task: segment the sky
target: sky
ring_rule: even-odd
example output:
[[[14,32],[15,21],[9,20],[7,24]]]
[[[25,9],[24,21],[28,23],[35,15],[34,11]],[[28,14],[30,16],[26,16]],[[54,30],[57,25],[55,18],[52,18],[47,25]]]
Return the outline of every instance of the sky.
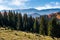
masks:
[[[60,0],[0,0],[0,10],[7,10],[20,9],[25,9],[34,8],[39,10],[46,9],[56,8],[60,8]]]

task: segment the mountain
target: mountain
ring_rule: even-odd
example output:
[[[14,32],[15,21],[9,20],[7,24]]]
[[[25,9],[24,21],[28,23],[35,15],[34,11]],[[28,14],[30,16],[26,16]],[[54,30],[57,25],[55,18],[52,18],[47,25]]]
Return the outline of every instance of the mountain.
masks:
[[[38,13],[34,13],[27,16],[31,16],[35,18],[36,17],[40,17],[40,14]]]
[[[39,10],[32,8],[28,9],[18,9],[13,11],[15,11],[23,13],[31,14],[35,13],[39,13],[41,15],[53,13],[58,12],[60,11],[60,9],[57,8],[53,9],[49,9]]]
[[[54,9],[48,9],[40,10],[41,15],[43,12],[43,16],[45,14],[49,14],[57,12],[60,12],[60,9],[56,8]]]
[[[19,12],[23,14],[26,13],[28,15],[37,16],[42,15],[46,15],[57,12],[60,12],[60,8],[51,9],[47,9],[39,10],[32,8],[28,9],[21,9],[11,10],[14,11]],[[3,9],[2,12],[4,11]],[[8,11],[10,10],[5,10]]]
[[[18,9],[13,11],[21,12],[22,14],[27,13],[28,14],[39,13],[39,10],[31,8],[29,9]]]

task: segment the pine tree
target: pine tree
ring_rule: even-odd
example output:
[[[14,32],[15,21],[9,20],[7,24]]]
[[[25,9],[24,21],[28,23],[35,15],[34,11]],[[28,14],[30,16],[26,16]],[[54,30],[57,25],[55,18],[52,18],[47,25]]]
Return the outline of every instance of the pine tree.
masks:
[[[48,36],[51,36],[52,33],[51,33],[53,25],[52,27],[52,21],[51,19],[48,23]]]
[[[28,23],[28,19],[27,14],[24,14],[23,19],[23,30],[27,31]]]
[[[23,30],[23,26],[22,19],[22,15],[23,14],[19,13],[20,19],[20,25],[19,29],[22,30]]]
[[[8,26],[8,18],[7,13],[8,12],[4,11],[3,21],[3,25]]]
[[[39,31],[40,29],[39,33],[43,35],[45,35],[44,26],[45,28],[44,24],[45,26],[45,21],[43,15],[40,19],[40,27]]]
[[[1,11],[0,14],[0,26],[3,27],[3,17]]]
[[[34,22],[32,17],[31,15],[28,19],[28,31],[34,32],[33,31],[33,24]]]
[[[8,16],[9,25],[11,29],[15,29],[13,27],[13,12],[11,11],[9,11]]]
[[[39,18],[37,17],[36,17],[36,33],[39,33],[39,24],[40,26],[39,22]]]
[[[59,39],[60,35],[60,20],[58,21],[56,21],[56,25],[54,26],[53,33],[54,34],[53,37],[58,37]],[[55,22],[54,21],[54,23],[55,23]]]
[[[17,16],[17,28],[18,30],[22,30],[23,26],[22,28],[22,17],[21,13],[18,13]]]
[[[51,36],[52,34],[52,30],[54,26],[54,22],[52,22],[56,20],[53,18],[55,17],[51,18],[52,19],[48,21],[48,36]]]
[[[34,31],[32,32],[39,33],[39,27],[38,18],[37,16],[34,20],[33,29]]]
[[[52,35],[50,36],[56,37],[60,37],[60,31],[59,33],[60,29],[60,26],[57,25],[57,21],[56,17],[53,17],[52,22],[52,27],[53,25],[52,31]]]
[[[36,20],[35,18],[33,26],[34,32],[36,32]]]
[[[13,14],[12,18],[12,22],[13,22],[12,26],[16,31],[16,19],[14,18],[16,18],[15,14],[16,16],[15,11],[13,11],[12,14]]]

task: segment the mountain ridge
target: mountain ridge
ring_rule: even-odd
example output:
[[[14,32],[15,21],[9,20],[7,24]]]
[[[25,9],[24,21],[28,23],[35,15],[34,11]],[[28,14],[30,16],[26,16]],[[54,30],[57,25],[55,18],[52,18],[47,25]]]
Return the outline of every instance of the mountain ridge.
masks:
[[[20,12],[21,14],[25,14],[24,13],[28,15],[29,17],[29,15],[33,16],[45,15],[47,15],[53,13],[60,12],[60,8],[56,8],[50,9],[39,10],[32,8],[28,9],[16,9],[11,11]],[[8,11],[10,10],[1,10],[1,12]],[[37,14],[35,14],[35,13],[36,13]],[[33,15],[33,14],[34,14],[34,15]]]

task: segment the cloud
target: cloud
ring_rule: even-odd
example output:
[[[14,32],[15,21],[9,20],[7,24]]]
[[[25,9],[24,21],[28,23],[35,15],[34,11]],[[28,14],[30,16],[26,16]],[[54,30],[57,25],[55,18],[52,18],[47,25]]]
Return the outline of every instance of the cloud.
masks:
[[[27,5],[26,5],[28,1],[31,1],[29,0],[14,0],[10,1],[8,5],[13,7],[15,9],[23,9],[27,8]]]
[[[7,6],[1,5],[0,5],[0,10],[10,10],[13,9]]]
[[[28,0],[12,0],[10,5],[20,6],[24,6],[25,4]]]
[[[8,10],[13,9],[23,9],[28,8],[32,8],[32,6],[29,5],[34,5],[35,5],[33,8],[40,10],[45,9],[58,8],[60,8],[60,3],[58,2],[51,2],[48,4],[43,5],[42,3],[43,6],[37,6],[35,4],[31,4],[31,1],[29,0],[0,0],[0,10],[1,10],[7,9],[6,10],[10,9]],[[30,1],[30,4],[29,3]]]
[[[0,0],[0,3],[3,3],[3,0]]]
[[[51,4],[60,5],[60,3],[58,2],[50,2]]]
[[[0,4],[10,3],[8,2],[10,1],[4,0],[0,0]]]
[[[43,6],[39,6],[34,8],[40,10],[45,9],[49,9],[56,8],[60,8],[60,4],[59,6],[60,3],[56,2],[50,2],[50,4],[46,4]]]
[[[0,10],[10,10],[13,9],[9,7],[6,5],[10,2],[7,0],[0,0]]]
[[[6,10],[10,9],[8,10],[13,9],[17,9],[24,8],[26,6],[26,2],[30,1],[28,0],[0,0],[0,10],[1,10],[7,9]]]

